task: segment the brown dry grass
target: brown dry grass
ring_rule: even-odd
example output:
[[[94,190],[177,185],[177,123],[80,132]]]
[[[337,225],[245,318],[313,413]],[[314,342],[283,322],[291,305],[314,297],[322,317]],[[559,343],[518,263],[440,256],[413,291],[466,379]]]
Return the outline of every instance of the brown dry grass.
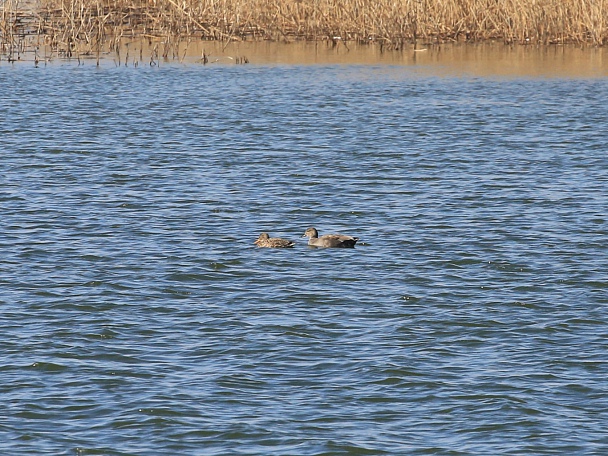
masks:
[[[69,53],[76,48],[80,52],[94,52],[103,43],[118,44],[125,37],[144,37],[178,41],[188,37],[216,40],[321,40],[374,42],[397,49],[405,43],[497,40],[507,43],[549,44],[554,43],[584,43],[602,46],[608,41],[608,0],[296,0],[37,0],[40,6],[27,24],[51,46]],[[17,42],[15,36],[23,35],[23,26],[14,20],[20,3],[16,0],[0,0],[0,41],[6,49]]]

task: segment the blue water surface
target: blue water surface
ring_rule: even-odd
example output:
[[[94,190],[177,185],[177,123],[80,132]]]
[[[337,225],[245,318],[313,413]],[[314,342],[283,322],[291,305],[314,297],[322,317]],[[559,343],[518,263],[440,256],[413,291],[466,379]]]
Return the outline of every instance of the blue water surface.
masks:
[[[608,450],[608,227],[606,210],[608,198],[608,79],[445,76],[414,65],[171,65],[130,67],[67,62],[36,68],[26,65],[0,66],[0,393],[0,453],[5,454],[151,455],[520,454],[606,454]],[[308,226],[361,238],[355,249],[312,249],[300,237]],[[260,249],[252,244],[262,231],[296,241],[294,249]]]

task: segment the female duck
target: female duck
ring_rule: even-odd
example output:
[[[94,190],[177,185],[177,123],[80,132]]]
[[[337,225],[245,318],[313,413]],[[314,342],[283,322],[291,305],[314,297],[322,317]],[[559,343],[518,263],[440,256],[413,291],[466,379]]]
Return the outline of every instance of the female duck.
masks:
[[[259,247],[274,248],[288,248],[292,247],[296,244],[292,241],[280,238],[270,238],[268,233],[261,233],[258,238],[254,243]]]

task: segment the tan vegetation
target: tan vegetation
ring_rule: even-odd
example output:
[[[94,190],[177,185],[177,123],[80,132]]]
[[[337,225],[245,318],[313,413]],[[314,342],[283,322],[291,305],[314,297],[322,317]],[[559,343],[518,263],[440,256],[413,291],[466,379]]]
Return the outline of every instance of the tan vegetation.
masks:
[[[608,41],[608,0],[299,0],[13,0],[0,0],[0,43],[4,54],[18,52],[20,44],[34,37],[52,48],[69,54],[74,51],[94,53],[103,44],[119,44],[123,39],[133,37],[179,41],[188,38],[215,40],[328,40],[347,42],[371,42],[397,49],[406,43],[497,40],[507,43],[539,44],[566,43],[584,43],[602,46]]]

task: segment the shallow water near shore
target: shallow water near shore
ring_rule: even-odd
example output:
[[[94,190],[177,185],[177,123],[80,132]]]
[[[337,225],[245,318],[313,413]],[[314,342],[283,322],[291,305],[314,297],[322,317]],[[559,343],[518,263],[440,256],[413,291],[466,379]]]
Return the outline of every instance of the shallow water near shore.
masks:
[[[380,46],[376,42],[365,45],[340,41],[330,42],[323,41],[315,42],[301,41],[284,43],[264,41],[223,42],[194,40],[170,41],[150,41],[146,39],[124,40],[118,50],[110,50],[107,45],[102,49],[85,53],[75,53],[68,59],[64,53],[54,52],[47,48],[30,45],[27,51],[20,54],[17,65],[32,64],[41,67],[65,63],[73,64],[77,62],[79,66],[125,66],[130,67],[176,65],[203,65],[216,66],[240,64],[265,65],[363,65],[404,66],[434,76],[580,78],[608,78],[608,49],[600,47],[565,45],[545,46],[511,46],[489,42],[474,44],[406,44],[398,50]],[[5,57],[0,66],[9,65]]]
[[[94,61],[0,64],[1,235],[0,240],[1,395],[0,450],[2,454],[227,454],[605,454],[608,449],[608,356],[607,148],[608,80],[601,52],[567,71],[548,58],[556,70],[512,58],[487,68],[478,57],[447,65],[436,50],[400,54],[408,61],[368,63],[324,60],[297,64],[288,56],[263,59],[244,49],[224,49],[226,57],[247,57],[250,64],[199,64],[193,59],[126,66],[107,57],[98,68]],[[355,249],[310,249],[300,237],[308,226],[361,237]],[[297,241],[294,249],[257,249],[253,243],[261,231]],[[353,55],[332,47],[334,55]]]

